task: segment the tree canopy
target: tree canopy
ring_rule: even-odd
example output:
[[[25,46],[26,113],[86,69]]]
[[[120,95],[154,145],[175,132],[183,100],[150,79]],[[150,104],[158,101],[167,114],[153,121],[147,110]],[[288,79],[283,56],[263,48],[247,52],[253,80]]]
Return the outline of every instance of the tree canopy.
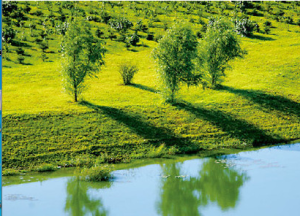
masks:
[[[82,92],[85,87],[84,82],[87,77],[95,77],[100,68],[104,63],[104,55],[106,50],[103,46],[103,42],[95,37],[92,34],[90,25],[85,21],[81,20],[81,21],[74,19],[69,25],[68,29],[61,45],[64,59],[63,64],[63,68],[64,86],[67,91],[74,96],[75,103],[78,101],[78,95]]]
[[[179,89],[181,83],[188,83],[193,74],[194,65],[193,60],[196,56],[197,45],[197,41],[196,36],[193,32],[190,25],[180,22],[175,24],[169,29],[164,37],[159,40],[159,44],[153,51],[153,55],[154,59],[156,59],[159,66],[158,70],[162,83],[162,92],[166,100],[173,102],[175,98],[175,94]]]
[[[241,47],[240,39],[235,31],[232,23],[224,18],[215,18],[209,20],[207,31],[203,39],[199,42],[197,59],[196,63],[197,67],[197,73],[201,75],[203,85],[209,85],[214,88],[223,81],[221,80],[225,75],[225,70],[230,67],[229,65],[229,61],[242,56],[244,52]]]

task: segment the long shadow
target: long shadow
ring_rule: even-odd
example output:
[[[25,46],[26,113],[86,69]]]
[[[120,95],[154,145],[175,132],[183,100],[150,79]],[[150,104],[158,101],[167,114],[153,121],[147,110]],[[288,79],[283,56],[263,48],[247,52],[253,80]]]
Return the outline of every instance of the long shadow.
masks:
[[[249,37],[252,39],[257,39],[265,41],[272,41],[277,40],[270,37],[258,35],[253,35]]]
[[[32,46],[26,43],[14,40],[13,40],[11,44],[14,46],[18,46],[31,48]]]
[[[267,109],[267,111],[273,110],[277,110],[287,115],[293,114],[300,118],[300,104],[296,102],[281,96],[270,95],[261,91],[257,90],[249,90],[237,89],[232,87],[226,86],[224,86],[221,88],[229,92],[239,95],[252,101],[253,102],[258,104],[263,108]]]
[[[22,65],[34,65],[31,63],[22,63]]]
[[[154,93],[155,93],[159,92],[153,88],[140,84],[131,84],[130,86],[144,90]]]
[[[104,114],[115,120],[124,124],[133,131],[137,134],[141,136],[145,139],[147,139],[150,144],[157,145],[164,143],[167,145],[182,145],[187,143],[187,139],[183,138],[179,138],[175,136],[173,132],[165,128],[161,127],[157,127],[148,123],[148,122],[143,121],[141,117],[137,115],[132,115],[119,109],[105,106],[101,106],[85,101],[79,103],[96,111]]]
[[[218,110],[214,110],[210,109],[210,110],[200,107],[196,107],[186,102],[184,103],[178,103],[173,105],[180,109],[187,111],[193,114],[197,117],[210,122],[220,129],[225,132],[231,137],[236,138],[244,142],[252,144],[254,146],[259,146],[267,143],[270,144],[278,143],[284,141],[284,139],[279,137],[280,136],[266,134],[264,131],[258,128],[254,125],[244,120],[234,118],[234,117],[229,114],[223,112]]]

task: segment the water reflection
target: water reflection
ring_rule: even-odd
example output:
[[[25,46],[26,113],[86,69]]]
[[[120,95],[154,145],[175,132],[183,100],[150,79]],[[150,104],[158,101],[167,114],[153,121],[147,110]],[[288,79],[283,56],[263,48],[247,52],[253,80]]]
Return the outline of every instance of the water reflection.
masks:
[[[82,216],[87,215],[100,216],[104,216],[108,215],[108,212],[103,205],[101,198],[93,198],[89,193],[89,189],[93,188],[96,189],[111,187],[110,182],[104,183],[96,183],[92,184],[87,182],[81,181],[77,178],[72,178],[68,180],[67,185],[67,195],[65,207],[65,212],[72,216]]]
[[[220,163],[215,159],[211,158],[204,161],[200,170],[197,176],[183,176],[183,163],[171,164],[166,164],[162,166],[164,176],[160,193],[160,200],[157,204],[157,211],[159,215],[166,216],[179,216],[186,215],[201,216],[201,209],[211,203],[216,203],[223,211],[234,207],[239,199],[239,191],[241,187],[249,178],[245,172],[238,170],[233,167],[226,167],[225,163]]]

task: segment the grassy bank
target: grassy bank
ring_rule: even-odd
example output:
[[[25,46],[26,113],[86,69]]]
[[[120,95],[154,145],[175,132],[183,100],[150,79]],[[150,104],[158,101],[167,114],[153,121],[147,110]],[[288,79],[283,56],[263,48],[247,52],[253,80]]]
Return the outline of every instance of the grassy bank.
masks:
[[[232,63],[232,70],[227,71],[227,76],[221,89],[215,90],[183,86],[179,93],[180,98],[176,104],[166,104],[162,101],[157,81],[156,66],[151,56],[151,52],[158,42],[146,40],[144,33],[140,33],[142,37],[138,45],[128,50],[121,41],[105,39],[108,52],[105,58],[106,65],[102,69],[97,79],[88,80],[89,87],[82,97],[80,103],[72,103],[72,98],[63,92],[60,72],[61,68],[58,37],[51,36],[50,44],[49,61],[43,62],[38,58],[38,49],[29,36],[25,50],[31,55],[26,61],[31,64],[21,65],[17,63],[15,53],[8,54],[11,58],[4,60],[3,77],[3,169],[35,169],[41,164],[47,163],[56,166],[73,166],[86,160],[100,159],[102,163],[128,162],[134,159],[149,157],[159,157],[182,153],[192,153],[227,148],[242,149],[290,141],[300,138],[300,61],[299,48],[300,28],[295,25],[290,25],[272,20],[271,34],[255,33],[253,37],[242,39],[242,46],[248,53],[243,59],[239,59]],[[135,76],[133,85],[123,86],[118,70],[118,65],[127,60],[136,62],[140,70]],[[198,19],[196,14],[184,15],[183,6],[176,12],[158,15],[161,22],[154,22],[153,32],[164,32],[162,21],[171,24],[175,16],[188,20],[193,17]],[[267,18],[254,16],[251,18],[262,24]],[[45,5],[33,5],[33,11],[40,7],[46,9]],[[99,27],[108,28],[104,23],[93,23]],[[196,22],[193,27],[196,32],[200,25]],[[132,15],[132,20],[138,20],[138,16]],[[122,8],[115,6],[116,12]],[[28,15],[34,20],[36,15]],[[90,159],[82,159],[82,155]],[[28,28],[25,33],[29,34]]]

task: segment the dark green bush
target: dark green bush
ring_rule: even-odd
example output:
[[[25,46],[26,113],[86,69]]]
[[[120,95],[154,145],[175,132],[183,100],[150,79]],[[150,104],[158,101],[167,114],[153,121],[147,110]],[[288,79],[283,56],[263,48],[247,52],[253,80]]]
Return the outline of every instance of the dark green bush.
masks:
[[[44,164],[40,165],[39,167],[37,167],[36,171],[40,172],[44,172],[55,171],[57,169],[56,166],[55,166],[51,164]]]
[[[135,34],[134,32],[134,34],[127,38],[128,43],[129,43],[134,46],[139,42],[139,37],[136,32]]]
[[[147,35],[146,39],[149,40],[154,40],[154,33],[153,32],[149,32]]]
[[[22,56],[18,56],[17,61],[18,59],[19,64],[24,64],[24,62],[25,58]]]

